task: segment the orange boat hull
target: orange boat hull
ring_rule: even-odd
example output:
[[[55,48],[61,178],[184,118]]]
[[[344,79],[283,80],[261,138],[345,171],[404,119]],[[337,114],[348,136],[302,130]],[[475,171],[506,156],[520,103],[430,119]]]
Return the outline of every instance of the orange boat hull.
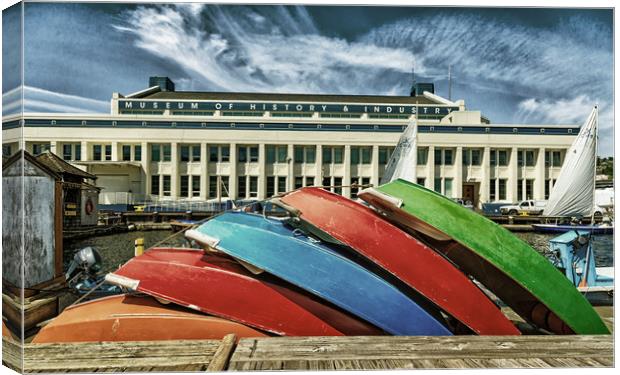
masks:
[[[222,339],[225,335],[233,333],[239,338],[250,337],[263,337],[268,335],[259,331],[238,323],[199,313],[192,312],[173,305],[162,305],[153,298],[149,296],[118,295],[95,300],[70,307],[42,329],[31,342],[35,343],[82,342],[120,341],[148,341],[171,340],[212,339]]]

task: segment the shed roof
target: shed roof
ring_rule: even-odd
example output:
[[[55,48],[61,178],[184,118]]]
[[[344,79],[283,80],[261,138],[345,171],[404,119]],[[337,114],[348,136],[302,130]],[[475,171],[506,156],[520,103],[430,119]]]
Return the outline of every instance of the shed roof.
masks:
[[[46,152],[39,154],[36,158],[40,163],[59,174],[63,174],[81,177],[95,180],[97,177],[74,166],[47,150]]]
[[[60,179],[61,176],[53,169],[39,160],[28,152],[24,150],[19,150],[6,160],[3,159],[3,163],[2,168],[3,171],[12,165],[19,160],[24,159],[29,162],[33,164],[55,179]]]

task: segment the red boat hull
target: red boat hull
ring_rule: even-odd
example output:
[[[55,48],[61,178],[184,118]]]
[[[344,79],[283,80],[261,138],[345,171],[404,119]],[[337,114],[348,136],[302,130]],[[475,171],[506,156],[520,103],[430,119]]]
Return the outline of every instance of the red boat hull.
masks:
[[[139,281],[135,289],[146,294],[207,313],[228,319],[279,335],[304,336],[375,335],[384,333],[375,327],[326,304],[314,297],[268,275],[253,275],[230,257],[205,253],[195,249],[170,249],[154,248],[140,256],[132,259],[113,274]]]
[[[298,210],[300,218],[328,234],[395,276],[476,333],[483,335],[520,335],[519,331],[514,325],[488,297],[465,275],[439,254],[415,238],[385,220],[373,210],[351,200],[323,189],[309,187],[294,191],[280,198],[282,202]]]
[[[126,341],[190,340],[195,339],[221,339],[228,334],[233,333],[239,338],[268,336],[262,332],[238,323],[188,310],[178,306],[170,305],[166,306],[159,303],[149,296],[118,295],[103,298],[72,306],[68,308],[39,332],[31,342],[36,343],[83,342]]]

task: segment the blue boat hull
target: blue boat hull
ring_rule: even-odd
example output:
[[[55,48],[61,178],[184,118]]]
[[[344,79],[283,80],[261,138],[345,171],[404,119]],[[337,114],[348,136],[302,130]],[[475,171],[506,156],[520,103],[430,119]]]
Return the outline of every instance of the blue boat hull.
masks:
[[[283,279],[312,293],[375,325],[389,333],[397,335],[448,335],[452,334],[440,321],[389,283],[364,268],[340,255],[316,240],[309,238],[299,231],[288,227],[281,221],[257,215],[240,212],[229,212],[215,217],[186,235]]]
[[[606,226],[576,225],[566,225],[544,224],[532,224],[532,226],[536,232],[545,233],[565,233],[569,231],[586,231],[592,234],[613,234],[613,226]]]

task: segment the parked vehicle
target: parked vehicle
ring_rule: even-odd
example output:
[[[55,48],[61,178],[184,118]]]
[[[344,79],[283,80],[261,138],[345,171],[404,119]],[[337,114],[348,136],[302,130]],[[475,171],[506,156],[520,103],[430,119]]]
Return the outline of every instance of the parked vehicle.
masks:
[[[540,215],[543,211],[547,202],[545,201],[526,200],[520,202],[516,205],[506,205],[500,207],[500,211],[502,215],[516,215],[521,214],[536,215]]]

